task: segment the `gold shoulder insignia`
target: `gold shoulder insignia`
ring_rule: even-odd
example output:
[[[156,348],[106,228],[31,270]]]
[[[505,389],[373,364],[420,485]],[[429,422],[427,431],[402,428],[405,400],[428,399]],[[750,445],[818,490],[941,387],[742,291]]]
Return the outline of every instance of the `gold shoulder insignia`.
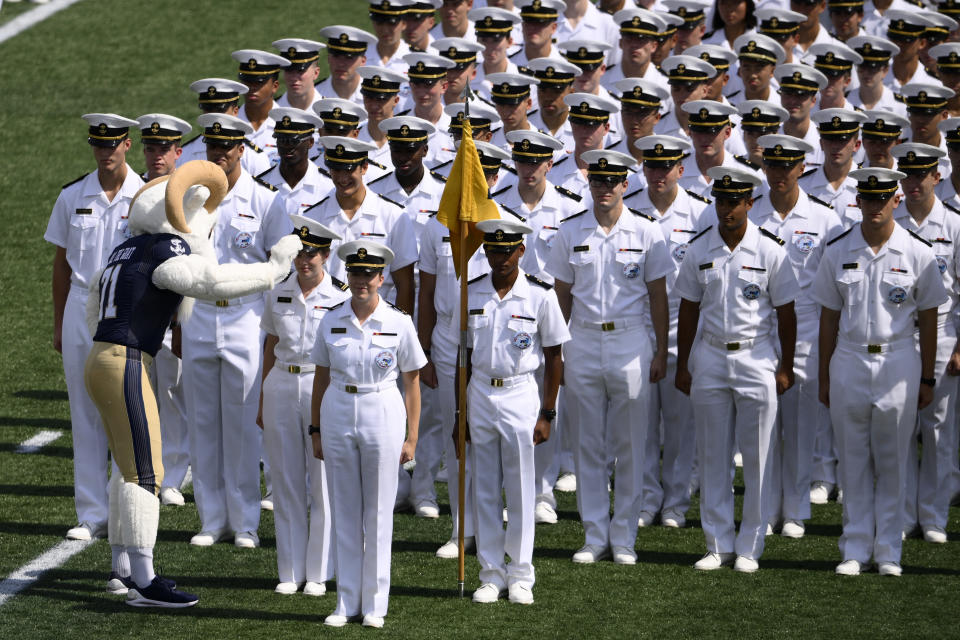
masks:
[[[278,191],[277,187],[263,180],[259,177],[254,177],[254,181],[263,187],[273,192]]]
[[[553,288],[553,285],[547,283],[535,276],[531,274],[525,274],[526,277],[531,284],[534,284],[548,290]]]
[[[776,242],[778,245],[783,246],[786,242],[778,236],[769,231],[763,227],[759,227],[761,234],[767,237]]]
[[[572,199],[578,202],[582,202],[582,196],[575,193],[559,185],[555,185],[556,191],[562,195]]]
[[[689,189],[685,189],[685,192],[691,197],[707,204],[712,204],[712,200]]]
[[[349,288],[347,284],[335,277],[331,276],[334,287],[342,291],[347,291]]]
[[[255,152],[258,153],[262,153],[264,150],[259,147],[246,138],[244,138],[244,144]]]

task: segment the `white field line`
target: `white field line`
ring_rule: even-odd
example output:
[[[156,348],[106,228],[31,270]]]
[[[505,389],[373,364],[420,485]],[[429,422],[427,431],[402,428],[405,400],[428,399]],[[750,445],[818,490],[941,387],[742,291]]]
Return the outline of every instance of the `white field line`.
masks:
[[[92,544],[95,540],[80,541],[74,540],[65,540],[45,552],[27,564],[16,570],[0,583],[0,607],[18,593],[26,589],[40,578],[45,572],[63,565],[66,561]]]
[[[78,2],[80,0],[53,0],[46,4],[39,5],[35,8],[20,15],[4,25],[0,26],[0,43],[4,42],[16,36],[58,12]]]
[[[43,430],[34,436],[22,442],[15,451],[16,453],[25,454],[35,453],[43,447],[59,438],[63,432],[58,430]]]

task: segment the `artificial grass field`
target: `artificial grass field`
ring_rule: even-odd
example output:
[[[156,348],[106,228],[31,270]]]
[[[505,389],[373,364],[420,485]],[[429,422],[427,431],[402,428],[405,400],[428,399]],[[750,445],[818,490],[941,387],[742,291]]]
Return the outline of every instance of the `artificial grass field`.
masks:
[[[95,168],[80,114],[108,110],[131,117],[161,111],[196,122],[196,98],[186,85],[207,76],[236,77],[230,51],[241,48],[270,49],[270,42],[281,37],[317,38],[320,27],[341,22],[369,29],[365,0],[298,0],[286,2],[223,2],[84,0],[0,46],[0,144],[0,209],[6,230],[0,251],[0,342],[0,579],[62,540],[66,529],[75,524],[68,409],[60,358],[52,348],[50,278],[53,248],[41,239],[60,186]],[[484,607],[456,597],[456,562],[435,559],[434,552],[450,533],[449,510],[436,522],[401,514],[396,518],[391,606],[383,632],[395,637],[799,637],[960,637],[960,541],[935,546],[908,539],[903,553],[904,577],[898,580],[870,574],[850,579],[834,576],[841,509],[837,505],[815,506],[804,540],[769,538],[759,574],[748,576],[725,570],[700,575],[690,567],[705,551],[694,502],[687,530],[651,528],[638,532],[638,565],[573,566],[569,558],[583,541],[572,495],[560,494],[560,524],[537,527],[535,604],[528,608],[502,602]],[[202,599],[196,608],[180,611],[135,610],[103,590],[110,559],[108,543],[99,541],[0,607],[0,638],[297,638],[320,633],[349,637],[375,632],[353,625],[334,631],[319,624],[333,608],[333,592],[322,598],[274,595],[276,576],[272,515],[265,511],[260,528],[261,550],[239,550],[226,543],[202,550],[187,544],[200,527],[190,492],[186,508],[163,507],[156,557],[159,568]],[[16,446],[42,429],[63,429],[63,436],[36,454],[15,454]],[[5,4],[0,14],[1,24],[32,7]],[[467,591],[477,588],[477,563],[471,555],[467,564]],[[142,150],[136,141],[127,159],[137,171],[143,170]],[[952,540],[960,540],[960,521],[954,508],[948,528]]]

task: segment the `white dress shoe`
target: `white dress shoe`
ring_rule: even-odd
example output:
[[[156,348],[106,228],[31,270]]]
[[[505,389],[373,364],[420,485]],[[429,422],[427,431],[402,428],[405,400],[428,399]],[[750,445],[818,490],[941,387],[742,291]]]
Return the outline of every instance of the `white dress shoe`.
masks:
[[[535,509],[535,523],[540,524],[556,524],[558,520],[558,517],[553,507],[549,504],[545,502],[537,502]]]
[[[521,584],[514,584],[509,587],[509,602],[524,605],[530,605],[534,603],[531,587]]]
[[[251,531],[236,532],[234,543],[237,548],[254,548],[258,547],[260,543],[257,534]]]
[[[439,510],[438,505],[434,502],[429,500],[425,500],[418,503],[415,507],[415,516],[422,518],[435,519],[439,517]]]
[[[177,488],[171,487],[166,487],[161,489],[160,497],[162,505],[171,506],[185,506],[185,501],[183,495]]]
[[[768,523],[766,526],[765,532],[765,536],[770,536],[774,534],[774,528],[772,524]]]
[[[937,527],[929,527],[923,529],[923,537],[925,541],[931,543],[942,544],[947,542],[947,535],[943,528]]]
[[[734,461],[735,466],[739,468],[742,468],[743,464],[743,460],[742,455],[740,452],[736,452],[733,459]]]
[[[603,559],[610,557],[610,548],[597,545],[586,544],[572,556],[572,562],[579,564],[591,564]]]
[[[833,485],[829,483],[821,481],[817,481],[813,483],[810,492],[810,504],[827,504],[831,493],[833,489]]]
[[[505,594],[506,590],[499,587],[493,583],[488,582],[483,584],[473,593],[472,600],[476,603],[487,604],[496,602],[501,597]]]
[[[82,522],[67,531],[66,536],[67,539],[76,540],[90,540],[102,537],[106,531],[106,526],[86,522]]]
[[[735,558],[735,553],[720,553],[708,552],[699,560],[694,564],[694,568],[698,570],[705,571],[716,570],[733,563]]]
[[[554,486],[555,490],[563,492],[571,493],[576,491],[577,483],[575,474],[568,472],[560,475]]]
[[[362,626],[366,627],[377,628],[382,628],[384,625],[384,617],[378,616],[371,614],[365,614],[362,621]]]
[[[759,564],[755,559],[744,556],[737,556],[734,565],[734,571],[745,573],[755,573],[759,568]]]
[[[854,559],[849,559],[842,562],[836,567],[835,572],[837,575],[850,576],[857,576],[868,569],[869,565],[865,565]]]
[[[805,531],[805,527],[802,521],[796,520],[786,520],[783,525],[781,530],[781,534],[783,537],[796,539],[803,538]]]
[[[458,542],[455,538],[443,544],[436,553],[436,557],[444,559],[455,559],[459,557],[458,548]],[[472,536],[464,538],[464,550],[466,554],[474,549],[474,538]]]
[[[878,566],[878,571],[881,576],[891,576],[898,577],[902,575],[902,568],[898,563],[888,562],[881,562]]]
[[[265,510],[274,511],[274,505],[272,492],[268,493],[261,499],[260,504],[261,509]]]
[[[662,526],[672,528],[681,528],[685,527],[686,522],[684,514],[672,509],[662,511],[661,516],[661,522]]]
[[[638,522],[638,527],[642,528],[651,526],[655,520],[656,514],[649,511],[644,510],[640,512]]]
[[[636,554],[633,549],[631,549],[625,546],[612,546],[612,552],[613,562],[622,565],[635,565],[637,558]]]
[[[309,581],[304,585],[303,592],[304,595],[317,597],[325,595],[326,591],[326,585],[322,582],[317,582]]]
[[[191,545],[204,547],[211,546],[217,542],[225,538],[229,535],[229,530],[224,528],[225,529],[211,530],[205,530],[200,532],[192,537],[190,543]]]
[[[335,614],[331,614],[326,617],[324,621],[324,625],[332,627],[342,627],[346,625],[348,621],[348,617],[343,615]]]
[[[294,582],[280,582],[275,588],[275,593],[283,595],[290,595],[295,594],[298,590],[298,584]]]

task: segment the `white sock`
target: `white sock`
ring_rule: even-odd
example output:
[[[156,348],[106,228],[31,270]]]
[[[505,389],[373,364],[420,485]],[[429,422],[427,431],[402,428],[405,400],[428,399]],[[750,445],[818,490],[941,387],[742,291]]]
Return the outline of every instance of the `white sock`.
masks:
[[[131,572],[130,561],[128,553],[122,545],[111,545],[112,561],[112,570],[121,577],[126,578],[130,576]]]
[[[153,549],[141,547],[127,547],[126,550],[129,557],[129,561],[131,573],[134,583],[139,587],[144,588],[150,585],[155,576],[153,564]]]

